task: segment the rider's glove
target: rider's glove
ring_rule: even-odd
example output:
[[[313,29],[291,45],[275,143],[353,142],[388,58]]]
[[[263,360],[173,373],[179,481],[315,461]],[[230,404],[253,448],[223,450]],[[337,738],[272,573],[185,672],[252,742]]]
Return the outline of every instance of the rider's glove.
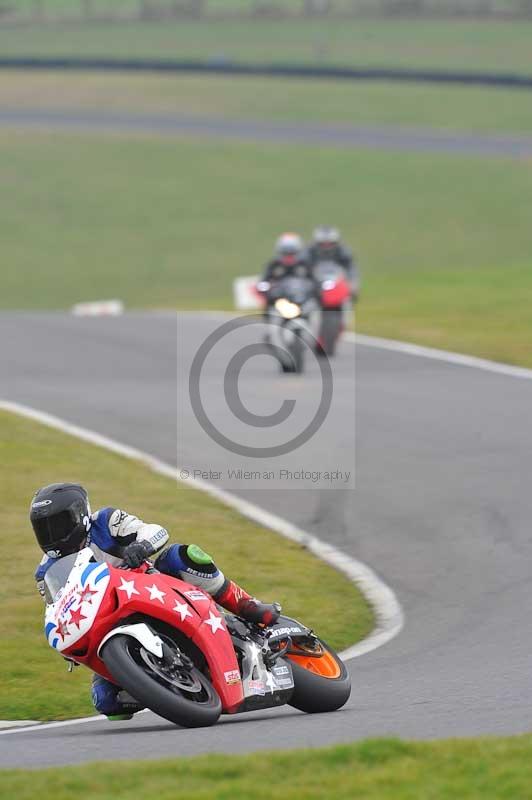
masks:
[[[131,568],[137,568],[156,551],[148,541],[135,541],[126,547],[123,553],[123,561]]]

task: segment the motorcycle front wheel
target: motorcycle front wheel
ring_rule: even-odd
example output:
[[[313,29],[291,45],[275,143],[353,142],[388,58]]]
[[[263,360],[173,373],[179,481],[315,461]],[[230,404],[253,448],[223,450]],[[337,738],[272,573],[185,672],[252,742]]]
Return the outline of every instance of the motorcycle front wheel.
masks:
[[[139,702],[160,716],[178,725],[193,728],[213,725],[218,719],[222,710],[220,698],[207,678],[200,672],[168,637],[164,637],[166,646],[163,658],[156,657],[134,638],[127,635],[117,634],[104,645],[101,657],[115,681]]]
[[[305,648],[294,643],[291,653],[286,656],[290,661],[294,680],[294,690],[289,704],[298,709],[307,713],[322,713],[336,710],[343,706],[349,698],[351,690],[351,680],[346,667],[334,650],[321,640],[317,640],[317,648]]]
[[[304,346],[299,336],[296,336],[290,348],[287,348],[288,356],[285,360],[280,362],[281,369],[283,373],[300,374],[304,371]]]

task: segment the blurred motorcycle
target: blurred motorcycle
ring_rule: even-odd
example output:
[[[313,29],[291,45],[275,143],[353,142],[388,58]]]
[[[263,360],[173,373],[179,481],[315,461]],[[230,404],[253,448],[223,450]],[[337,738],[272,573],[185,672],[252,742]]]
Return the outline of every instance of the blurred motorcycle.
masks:
[[[334,261],[320,261],[314,268],[313,274],[316,281],[321,288],[321,319],[318,336],[318,353],[329,357],[334,355],[339,337],[345,327],[346,319],[350,309],[350,302],[353,292],[342,267]]]
[[[266,319],[270,327],[268,340],[279,362],[282,372],[300,374],[304,369],[304,355],[305,347],[315,348],[320,325],[320,312],[319,287],[316,282],[308,278],[289,276],[271,284],[265,281],[260,282],[257,287],[258,291],[267,297]]]

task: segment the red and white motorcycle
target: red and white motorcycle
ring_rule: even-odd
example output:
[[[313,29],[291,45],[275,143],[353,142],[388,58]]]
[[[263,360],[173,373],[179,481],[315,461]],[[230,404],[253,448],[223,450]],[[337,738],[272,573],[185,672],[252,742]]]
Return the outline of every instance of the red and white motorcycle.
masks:
[[[345,666],[333,650],[304,625],[288,617],[281,617],[275,625],[265,628],[223,612],[208,594],[186,582],[158,572],[147,562],[137,570],[126,570],[96,560],[92,551],[88,548],[53,562],[44,579],[47,604],[45,615],[45,633],[50,646],[63,656],[90,669],[124,688],[139,702],[159,715],[179,725],[193,727],[213,725],[222,713],[231,714],[289,704],[305,712],[335,711],[346,703],[350,694],[350,678]]]
[[[353,288],[348,281],[342,267],[334,261],[322,261],[317,263],[313,270],[313,276],[321,287],[321,322],[318,337],[319,353],[329,356],[333,356],[340,336],[346,325],[346,320],[351,308],[351,298],[353,294]]]

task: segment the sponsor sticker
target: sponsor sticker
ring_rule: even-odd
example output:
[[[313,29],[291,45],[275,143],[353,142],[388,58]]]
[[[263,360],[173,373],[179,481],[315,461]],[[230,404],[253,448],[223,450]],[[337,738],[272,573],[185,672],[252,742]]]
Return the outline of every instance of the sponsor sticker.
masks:
[[[32,504],[32,508],[37,508],[47,506],[51,504],[53,500],[48,499],[48,500],[39,501]]]
[[[72,596],[65,604],[61,611],[62,615],[66,614],[74,604],[76,600],[76,596]]]
[[[289,674],[289,668],[286,666],[274,666],[273,671],[276,676],[285,675]]]
[[[265,685],[263,681],[259,680],[250,680],[248,684],[249,690],[251,694],[260,695],[265,696]]]
[[[234,685],[240,683],[241,679],[240,674],[238,670],[231,670],[224,673],[225,682],[229,685]]]
[[[183,593],[189,598],[194,601],[208,600],[209,598],[202,592],[198,590],[190,590]]]
[[[286,677],[284,678],[276,678],[276,682],[279,687],[281,688],[291,686],[293,685],[293,681],[290,677]]]
[[[61,602],[58,608],[58,613],[61,615],[68,611],[76,599],[76,592],[74,588],[70,588],[68,592],[64,595],[64,586],[63,588],[63,592],[61,596]],[[59,594],[56,598],[56,602],[59,598]]]
[[[302,629],[297,626],[293,626],[289,627],[285,627],[275,628],[273,634],[274,636],[283,635],[283,634],[288,635],[295,633],[303,633]]]

